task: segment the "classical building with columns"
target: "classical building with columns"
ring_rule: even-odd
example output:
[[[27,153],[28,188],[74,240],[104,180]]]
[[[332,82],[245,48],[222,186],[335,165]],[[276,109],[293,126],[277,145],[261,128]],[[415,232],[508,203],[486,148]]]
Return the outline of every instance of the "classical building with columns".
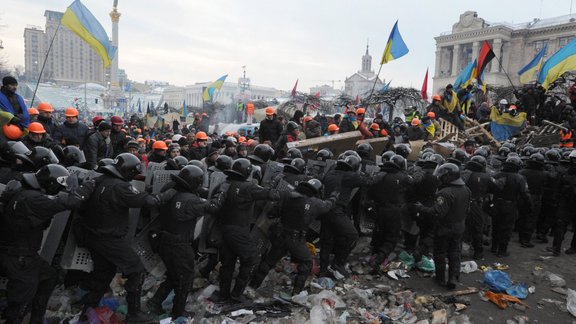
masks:
[[[467,64],[477,58],[481,46],[484,41],[488,41],[492,47],[497,57],[501,60],[502,67],[495,58],[486,68],[484,72],[484,79],[487,84],[506,86],[510,84],[503,70],[508,73],[515,86],[520,85],[517,72],[523,67],[530,62],[543,46],[548,45],[545,59],[565,45],[576,36],[576,14],[544,19],[535,19],[530,22],[516,24],[503,22],[491,23],[479,17],[477,13],[472,11],[468,11],[460,15],[459,21],[453,25],[451,32],[446,32],[435,38],[436,42],[436,57],[433,87],[435,93],[449,83],[453,83],[458,75]]]

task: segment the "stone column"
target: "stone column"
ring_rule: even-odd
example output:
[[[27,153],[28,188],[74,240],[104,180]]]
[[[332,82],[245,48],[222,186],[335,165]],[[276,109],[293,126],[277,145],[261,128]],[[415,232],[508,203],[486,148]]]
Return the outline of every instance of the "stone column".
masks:
[[[479,41],[475,41],[474,43],[473,41],[472,52],[472,60],[476,59],[478,57],[481,44],[481,42]]]
[[[442,47],[438,47],[436,53],[435,69],[434,76],[436,77],[440,77],[440,72],[442,69],[442,53],[443,55]]]
[[[502,39],[494,39],[493,43],[492,48],[496,56],[496,58],[491,61],[491,68],[490,72],[492,73],[496,73],[500,72],[500,68],[499,66],[498,59],[501,59]]]
[[[461,48],[460,44],[455,44],[453,48],[452,63],[451,75],[453,76],[457,76],[459,72],[459,66],[460,52],[460,48]]]

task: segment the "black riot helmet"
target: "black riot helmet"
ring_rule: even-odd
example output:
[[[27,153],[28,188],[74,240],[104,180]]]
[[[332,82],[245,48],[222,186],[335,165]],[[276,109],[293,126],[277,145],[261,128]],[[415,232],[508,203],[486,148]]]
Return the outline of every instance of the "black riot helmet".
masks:
[[[105,158],[98,161],[98,167],[101,167],[109,165],[112,165],[116,162],[113,159],[109,158]]]
[[[231,168],[233,161],[234,160],[230,157],[226,155],[219,155],[215,162],[215,166],[221,171],[227,170]]]
[[[178,156],[174,158],[173,159],[177,165],[179,170],[183,169],[188,163],[189,162],[188,159],[183,156]]]
[[[288,164],[294,159],[297,158],[303,158],[302,152],[297,148],[290,148],[287,152],[285,157],[283,159],[282,157],[282,162]]]
[[[445,159],[439,154],[435,153],[428,156],[427,157],[424,162],[426,163],[424,164],[428,164],[428,163],[436,165],[436,166],[441,165],[445,162]]]
[[[489,151],[484,148],[485,147],[481,147],[475,151],[474,154],[475,155],[480,155],[486,158],[490,157],[489,156]]]
[[[289,165],[285,165],[284,167],[284,171],[287,172],[297,174],[303,174],[305,170],[306,164],[306,163],[303,159],[299,158],[296,158],[291,161]]]
[[[381,159],[383,163],[388,161],[390,160],[392,156],[396,155],[397,154],[393,152],[395,151],[386,151],[381,155]]]
[[[317,179],[309,179],[311,180],[300,182],[299,182],[296,188],[296,192],[297,191],[308,196],[318,196],[322,193],[323,185],[321,181]]]
[[[534,151],[534,147],[533,146],[529,146],[527,145],[522,149],[521,154],[522,157],[527,157],[527,158],[531,156],[531,155],[535,153]]]
[[[403,171],[407,169],[407,161],[402,155],[396,154],[391,157],[389,161],[384,162],[383,165],[384,167],[388,167],[399,170],[399,171]]]
[[[548,160],[551,161],[556,162],[560,160],[561,158],[561,156],[558,150],[554,149],[549,149],[551,150],[546,151],[545,155]]]
[[[190,160],[188,163],[188,165],[193,165],[198,167],[202,169],[204,169],[204,164],[199,160]]]
[[[297,123],[293,121],[289,121],[286,126],[286,129],[288,133],[292,133],[293,132],[299,128]]]
[[[522,160],[517,156],[509,156],[503,164],[503,170],[505,171],[512,172],[516,172],[522,168],[523,164]]]
[[[485,169],[487,162],[486,164],[486,160],[483,156],[477,155],[470,158],[470,159],[466,164],[466,168],[471,171],[476,172],[483,172]]]
[[[65,167],[76,166],[83,164],[86,162],[85,156],[83,152],[78,147],[71,145],[67,146],[63,149],[64,160],[63,158],[63,164]]]
[[[177,175],[172,174],[170,178],[180,186],[191,192],[194,192],[200,187],[204,180],[204,171],[200,168],[196,166],[192,165],[185,165],[180,171]]]
[[[399,155],[400,155],[406,159],[409,155],[411,152],[411,151],[410,147],[406,144],[399,144],[395,149],[395,153]]]
[[[140,160],[134,155],[130,153],[122,153],[117,156],[113,165],[104,166],[100,169],[109,174],[125,180],[130,182],[137,175],[141,173],[142,164]]]
[[[43,166],[35,173],[29,173],[23,174],[23,179],[30,187],[44,191],[47,195],[55,195],[66,187],[66,180],[70,174],[68,170],[62,166],[57,164],[50,164]]]
[[[359,168],[361,163],[361,159],[358,157],[354,155],[349,155],[337,161],[337,169],[347,171],[357,171]]]
[[[50,164],[58,164],[59,160],[53,152],[53,151],[47,148],[40,146],[36,146],[26,153],[24,155],[16,154],[16,158],[17,157],[26,162],[31,163],[35,170],[39,170],[43,166]]]
[[[355,151],[353,150],[346,150],[346,151],[342,153],[338,156],[338,160],[342,160],[346,158],[348,156],[354,156],[358,158],[359,159],[361,159],[360,155]]]
[[[251,160],[251,161],[262,164],[267,162],[271,159],[274,154],[274,151],[270,145],[266,144],[258,144],[254,149],[253,153],[247,157]]]
[[[361,158],[369,158],[373,150],[373,147],[368,143],[361,143],[356,147],[356,151]]]
[[[506,158],[511,151],[510,148],[506,146],[503,146],[499,148],[497,154],[502,157]]]
[[[316,160],[321,161],[325,161],[329,159],[333,159],[333,153],[328,149],[323,149],[319,151],[318,151],[316,155]]]
[[[248,179],[248,178],[252,172],[252,165],[248,159],[243,158],[239,158],[233,162],[231,168],[227,170],[224,171],[224,173],[239,180],[244,180]]]
[[[545,162],[545,158],[542,154],[538,153],[535,153],[530,156],[530,157],[526,162],[527,166],[535,167],[538,168],[543,166]]]
[[[460,177],[460,167],[452,163],[445,163],[437,168],[434,172],[433,175],[439,179],[441,183],[445,185],[449,184],[464,185],[464,181]]]

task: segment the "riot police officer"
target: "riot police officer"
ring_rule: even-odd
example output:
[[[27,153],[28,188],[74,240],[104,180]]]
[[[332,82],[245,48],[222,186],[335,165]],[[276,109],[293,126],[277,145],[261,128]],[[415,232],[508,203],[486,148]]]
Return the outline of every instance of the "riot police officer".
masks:
[[[417,209],[436,215],[436,221],[434,241],[434,258],[436,275],[435,280],[442,285],[446,284],[447,288],[454,289],[459,278],[461,246],[462,236],[464,232],[466,215],[470,204],[471,193],[460,176],[460,169],[457,165],[450,163],[446,163],[436,169],[434,173],[439,179],[441,184],[437,193],[433,207],[428,207],[421,205],[417,205]],[[445,282],[446,258],[448,258],[449,269],[448,272],[448,281]]]
[[[140,322],[155,321],[154,317],[142,312],[140,302],[142,287],[146,273],[143,265],[139,257],[131,247],[132,237],[128,237],[129,227],[129,208],[150,207],[158,206],[172,198],[177,191],[170,189],[158,196],[139,191],[132,186],[129,181],[139,174],[141,169],[141,162],[136,156],[130,153],[123,153],[118,155],[113,165],[102,166],[98,169],[104,174],[97,178],[95,192],[87,202],[87,207],[78,224],[77,232],[81,233],[77,237],[79,244],[87,247],[90,252],[93,261],[94,269],[81,284],[81,288],[89,291],[82,299],[85,311],[90,307],[96,307],[104,293],[109,289],[109,285],[118,270],[128,279],[125,285],[127,293],[126,300],[128,308],[126,322]]]
[[[543,189],[551,178],[551,175],[543,169],[545,163],[545,159],[543,155],[539,153],[536,153],[531,155],[525,163],[525,167],[519,171],[520,175],[524,176],[527,182],[532,204],[531,212],[521,212],[519,216],[519,235],[520,243],[523,248],[530,248],[535,246],[530,241],[535,230],[538,217],[541,211]]]
[[[277,239],[273,240],[271,249],[261,262],[257,271],[251,281],[250,286],[254,288],[258,288],[272,267],[288,252],[291,257],[291,261],[298,264],[298,272],[294,284],[292,294],[295,295],[301,292],[304,288],[306,280],[312,269],[312,257],[306,245],[306,236],[308,228],[311,222],[321,215],[328,212],[332,208],[336,198],[333,196],[326,200],[319,199],[322,192],[322,183],[316,179],[311,179],[297,184],[296,189],[296,193],[287,192],[283,192],[282,198],[279,203],[280,217],[280,226],[279,230],[281,234]]]
[[[158,251],[167,269],[167,278],[159,287],[154,296],[147,303],[148,309],[158,315],[162,314],[162,304],[172,289],[176,292],[173,301],[172,318],[177,318],[185,315],[186,300],[193,281],[195,254],[192,244],[196,222],[210,207],[209,201],[199,197],[197,191],[204,179],[204,171],[196,166],[186,166],[176,175],[171,175],[172,180],[175,184],[174,188],[179,192],[169,201],[167,207],[168,211],[161,214],[161,231],[153,236],[151,240],[158,243]]]
[[[254,215],[254,205],[256,200],[279,200],[280,196],[278,190],[268,190],[248,180],[252,170],[252,166],[249,160],[241,158],[234,161],[231,169],[225,171],[228,177],[226,181],[217,188],[215,198],[221,200],[221,206],[215,207],[220,210],[217,214],[216,226],[220,228],[222,232],[223,243],[219,251],[222,265],[220,269],[220,287],[219,296],[213,296],[214,301],[241,301],[245,289],[258,262],[257,246],[253,242],[250,225],[252,224]],[[237,259],[240,259],[240,267],[235,282],[235,287],[231,289],[233,275]]]
[[[24,315],[24,311],[27,306],[31,311],[30,323],[43,323],[48,300],[56,284],[57,276],[56,270],[38,254],[42,244],[43,232],[50,224],[54,215],[67,209],[72,209],[77,207],[88,198],[94,188],[94,183],[89,181],[78,187],[77,178],[74,184],[75,175],[69,178],[70,174],[64,167],[54,164],[48,164],[35,173],[24,174],[21,182],[10,182],[1,199],[5,207],[3,213],[0,228],[0,270],[8,277],[7,294],[8,303],[5,313],[7,323],[21,323]],[[66,196],[54,196],[68,185],[73,190]]]
[[[576,213],[573,205],[576,198],[575,187],[576,189],[576,150],[570,153],[569,158],[570,167],[560,180],[559,185],[559,203],[556,221],[554,225],[554,239],[552,249],[553,254],[556,256],[560,255],[562,243],[569,224],[573,224],[576,220]],[[570,248],[565,251],[566,254],[576,254],[576,235],[574,235],[571,242]]]

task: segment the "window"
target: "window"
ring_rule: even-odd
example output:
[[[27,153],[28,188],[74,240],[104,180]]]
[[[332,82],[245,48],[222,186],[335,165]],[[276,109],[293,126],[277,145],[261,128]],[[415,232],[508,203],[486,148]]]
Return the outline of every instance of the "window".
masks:
[[[571,42],[571,37],[560,37],[559,40],[559,48],[561,48],[565,46],[570,40]]]
[[[548,45],[549,41],[547,40],[538,40],[540,41],[535,41],[534,43],[535,49],[534,47],[535,52],[539,52],[544,46]],[[546,55],[548,50],[547,48],[545,55]]]

